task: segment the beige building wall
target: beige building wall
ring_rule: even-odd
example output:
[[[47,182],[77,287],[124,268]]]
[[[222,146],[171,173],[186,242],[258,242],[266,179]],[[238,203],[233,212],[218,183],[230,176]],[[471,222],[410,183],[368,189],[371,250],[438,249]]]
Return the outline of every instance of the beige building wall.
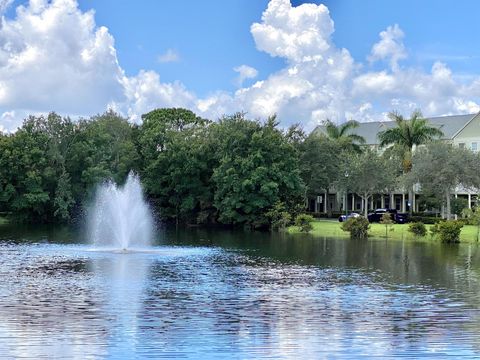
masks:
[[[473,119],[454,137],[453,141],[454,145],[459,146],[463,143],[466,148],[476,151],[480,151],[480,114],[477,114],[474,119]]]

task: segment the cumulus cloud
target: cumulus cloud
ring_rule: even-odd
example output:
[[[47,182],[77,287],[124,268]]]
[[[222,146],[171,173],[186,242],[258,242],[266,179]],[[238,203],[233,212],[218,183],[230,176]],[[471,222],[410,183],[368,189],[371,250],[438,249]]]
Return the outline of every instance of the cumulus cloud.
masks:
[[[217,105],[226,108],[233,104],[237,109],[244,110],[254,117],[265,117],[277,112],[284,124],[295,122],[303,122],[307,127],[311,127],[326,117],[340,120],[344,117],[346,97],[355,69],[354,61],[347,49],[339,49],[333,45],[331,38],[334,28],[328,10],[324,5],[304,4],[293,8],[289,0],[271,0],[262,16],[260,23],[256,23],[251,26],[251,32],[258,49],[274,57],[283,57],[287,62],[287,67],[252,85],[238,90],[231,97],[221,93],[221,98],[210,100],[207,110],[211,112]]]
[[[273,56],[278,56],[294,62],[317,59],[321,58],[323,54],[331,48],[330,37],[334,30],[333,22],[330,17],[328,9],[325,5],[305,4],[293,8],[289,0],[271,0],[263,14],[261,23],[254,23],[251,27],[251,32],[255,40],[257,48],[268,53]]]
[[[258,76],[258,71],[254,68],[247,65],[241,65],[234,68],[233,69],[234,71],[238,73],[238,75],[236,79],[235,78],[235,83],[238,87],[242,86],[244,81],[247,79],[252,79]]]
[[[27,5],[17,7],[16,18],[12,20],[4,18],[0,30],[0,107],[6,111],[29,112],[47,112],[53,110],[75,114],[94,113],[103,110],[108,102],[114,99],[121,99],[123,95],[121,80],[124,75],[117,61],[113,38],[105,27],[96,27],[93,12],[81,12],[74,0],[55,0],[51,2],[36,0]]]
[[[141,114],[160,106],[163,107],[181,107],[195,109],[195,96],[186,89],[180,82],[172,83],[162,83],[158,74],[153,71],[141,71],[137,76],[128,78],[126,77],[123,78],[123,84],[127,101],[122,103],[113,103],[113,107],[122,112],[126,112],[133,121],[138,121]]]
[[[327,6],[307,3],[294,7],[289,0],[271,0],[258,23],[253,23],[250,30],[258,50],[285,60],[285,67],[260,79],[248,86],[243,86],[244,79],[258,79],[257,69],[246,65],[236,66],[238,90],[231,92],[216,90],[201,99],[179,82],[163,82],[160,73],[146,69],[133,76],[126,76],[117,58],[114,39],[107,28],[97,25],[92,11],[82,12],[75,0],[31,0],[28,4],[17,7],[15,19],[2,18],[0,30],[0,115],[0,130],[14,130],[26,114],[47,112],[52,110],[71,115],[89,115],[103,111],[110,107],[138,122],[141,114],[158,107],[178,106],[190,108],[200,115],[214,119],[224,114],[245,110],[251,117],[266,117],[276,112],[283,125],[301,121],[308,131],[327,117],[337,121],[353,118],[360,121],[380,120],[392,109],[407,113],[419,107],[428,116],[480,111],[480,77],[473,75],[459,80],[445,62],[436,61],[428,71],[400,65],[408,56],[404,42],[404,33],[398,24],[380,31],[378,43],[373,44],[367,62],[376,63],[375,71],[352,57],[348,50],[337,47],[331,38],[335,28]],[[174,61],[179,59],[178,53],[171,49],[159,57],[158,61]],[[0,10],[11,1],[0,2]]]
[[[372,62],[379,60],[388,60],[393,71],[398,70],[398,62],[407,57],[407,53],[403,43],[404,33],[396,23],[394,26],[389,26],[386,30],[381,32],[380,35],[381,40],[373,45],[369,59]]]
[[[167,49],[165,53],[158,56],[158,61],[161,63],[165,63],[176,62],[180,61],[180,56],[178,52],[174,49]]]
[[[13,2],[13,0],[0,0],[0,13],[3,14]]]

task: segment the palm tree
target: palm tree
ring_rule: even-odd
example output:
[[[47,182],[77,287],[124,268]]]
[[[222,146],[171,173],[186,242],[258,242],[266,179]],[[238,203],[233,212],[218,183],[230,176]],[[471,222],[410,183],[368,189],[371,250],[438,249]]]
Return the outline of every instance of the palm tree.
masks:
[[[323,120],[324,133],[323,135],[333,143],[331,144],[338,145],[338,149],[343,152],[344,151],[350,152],[361,153],[362,151],[360,145],[366,142],[364,138],[354,133],[352,130],[358,127],[359,123],[354,120],[350,120],[343,123],[344,124],[337,125],[329,119]],[[328,200],[326,204],[327,211],[329,218],[331,215],[331,210]],[[330,198],[329,197],[329,189],[328,186],[325,190],[326,199]]]
[[[402,165],[404,174],[410,173],[412,166],[412,154],[416,146],[422,145],[444,135],[439,128],[429,125],[427,120],[423,118],[422,114],[419,110],[415,110],[411,115],[410,119],[405,119],[403,116],[396,112],[389,113],[389,118],[397,123],[395,127],[381,131],[378,135],[381,147],[393,145],[393,149],[399,151],[402,159]],[[413,188],[409,190],[409,203],[412,204],[413,192]],[[411,206],[409,211],[412,212]]]
[[[342,144],[347,148],[349,148],[357,152],[361,152],[360,144],[365,144],[365,140],[363,137],[352,132],[352,130],[358,127],[359,123],[354,120],[350,120],[342,124],[338,125],[328,119],[323,122],[325,132],[327,137]]]

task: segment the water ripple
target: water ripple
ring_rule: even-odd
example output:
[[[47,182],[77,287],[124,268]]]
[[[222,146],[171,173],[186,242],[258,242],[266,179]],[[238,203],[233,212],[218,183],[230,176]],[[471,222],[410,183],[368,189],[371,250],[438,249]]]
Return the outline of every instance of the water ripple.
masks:
[[[465,270],[450,271],[448,281],[395,281],[395,274],[369,267],[351,266],[342,262],[309,264],[298,260],[286,261],[254,251],[242,251],[217,247],[189,247],[169,246],[127,253],[107,251],[93,251],[85,245],[64,245],[3,243],[0,248],[0,353],[3,358],[61,359],[184,358],[189,359],[260,358],[285,359],[334,357],[338,358],[407,357],[480,357],[478,341],[480,322],[478,302],[478,278]]]

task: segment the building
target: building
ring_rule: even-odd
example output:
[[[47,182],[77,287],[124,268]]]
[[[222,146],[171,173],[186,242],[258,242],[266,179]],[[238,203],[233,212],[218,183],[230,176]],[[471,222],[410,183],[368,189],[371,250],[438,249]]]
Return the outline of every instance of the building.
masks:
[[[443,140],[460,147],[470,148],[473,151],[480,151],[480,113],[476,114],[460,115],[427,118],[430,124],[440,129],[444,134]],[[320,194],[314,199],[309,199],[308,209],[313,212],[326,212],[327,206],[334,211],[363,211],[363,203],[360,197],[352,194],[339,198],[333,190],[327,199],[327,194]],[[413,200],[413,205],[408,203],[408,194],[400,190],[390,194],[378,194],[372,197],[368,205],[369,209],[390,207],[402,212],[408,211],[411,205],[414,212],[418,211],[418,193],[416,193]],[[370,122],[360,123],[358,127],[354,130],[356,134],[362,136],[366,141],[366,145],[379,149],[379,143],[378,134],[382,131],[396,126],[395,121],[384,121],[382,122]],[[461,188],[457,188],[454,194],[457,197],[466,199],[469,207],[476,203],[477,193]],[[314,129],[314,133],[322,134],[326,134],[324,126],[320,125]]]

